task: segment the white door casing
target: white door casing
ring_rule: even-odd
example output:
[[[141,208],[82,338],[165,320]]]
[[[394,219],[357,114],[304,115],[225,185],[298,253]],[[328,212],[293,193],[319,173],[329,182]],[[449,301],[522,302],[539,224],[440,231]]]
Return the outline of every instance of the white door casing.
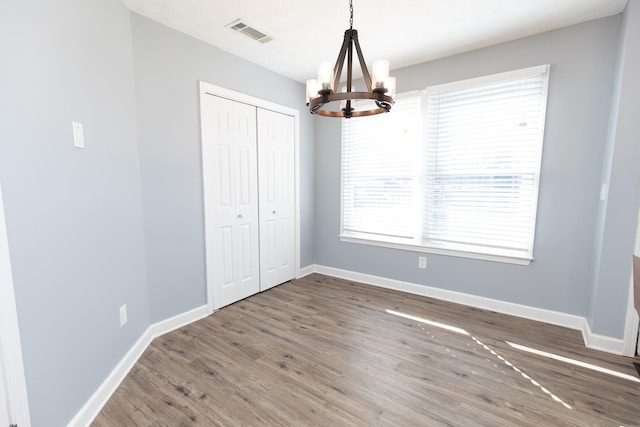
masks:
[[[4,368],[2,358],[0,358],[0,426],[8,426],[12,423],[9,417],[9,403],[7,398],[8,394],[6,390],[6,383],[4,373]],[[0,354],[4,353],[3,352],[2,347],[1,336],[0,339]]]
[[[17,313],[6,225],[2,192],[0,187],[0,390],[0,422],[7,426],[12,422],[22,427],[28,427],[30,423],[30,418],[27,391]]]
[[[625,336],[626,340],[631,344],[635,341],[635,350],[629,350],[624,354],[631,357],[640,354],[640,336],[639,317],[636,311],[634,294],[635,290],[633,285],[634,279],[634,272],[632,267],[631,280],[631,289],[629,293],[627,324],[625,325],[625,329],[630,329],[629,333],[624,335],[630,335],[632,336],[628,338]],[[639,209],[636,230],[636,235],[633,255],[636,257],[640,257],[640,211]],[[629,316],[632,319],[629,321]]]
[[[629,286],[627,307],[627,311],[625,321],[625,326],[621,354],[627,356],[632,357],[640,353],[640,337],[639,316],[635,308],[634,301],[634,270],[633,261],[631,261],[632,267],[629,282]],[[634,247],[633,256],[638,257],[640,256],[640,211],[639,209],[637,226],[635,231],[636,235]]]
[[[213,287],[213,310],[217,309],[259,292],[258,204],[257,183],[256,112],[255,107],[208,94],[203,101],[203,123],[202,127],[204,174],[204,191],[209,200],[205,202],[205,225],[207,236],[207,265],[214,267],[207,273],[212,275]],[[213,243],[209,248],[209,242]]]
[[[294,141],[295,128],[294,117],[260,108],[258,108],[258,157],[260,236],[260,289],[262,291],[295,278],[295,231]]]

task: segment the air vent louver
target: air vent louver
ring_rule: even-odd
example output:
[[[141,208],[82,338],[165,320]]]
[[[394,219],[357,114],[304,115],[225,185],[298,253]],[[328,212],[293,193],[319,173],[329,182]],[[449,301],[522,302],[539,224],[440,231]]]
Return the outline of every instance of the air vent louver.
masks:
[[[272,38],[250,26],[249,26],[240,19],[238,19],[227,25],[226,26],[251,38],[262,43],[266,43],[272,40]]]

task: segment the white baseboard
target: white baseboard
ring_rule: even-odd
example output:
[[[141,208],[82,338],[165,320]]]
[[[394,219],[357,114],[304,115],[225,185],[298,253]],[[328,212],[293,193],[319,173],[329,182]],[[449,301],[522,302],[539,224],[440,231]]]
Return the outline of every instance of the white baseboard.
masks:
[[[66,427],[72,427],[89,426],[134,365],[149,345],[152,339],[151,331],[149,327],[136,342],[123,358],[116,366],[76,415],[69,423]]]
[[[151,325],[150,328],[152,335],[152,339],[194,322],[203,318],[209,314],[208,312],[207,305],[204,305],[164,320]]]
[[[151,325],[145,331],[123,358],[112,371],[80,410],[68,424],[67,427],[80,427],[89,426],[97,416],[113,394],[142,355],[154,338],[191,323],[207,316],[207,306],[205,305]]]
[[[311,265],[306,267],[298,269],[296,276],[298,279],[306,276],[315,272],[315,265]]]
[[[439,288],[391,279],[329,267],[316,265],[315,272],[366,284],[446,301],[488,310],[565,327],[581,331],[584,323],[584,318],[579,316],[492,299]]]
[[[625,320],[625,326],[622,351],[622,355],[630,357],[634,357],[640,350],[640,344],[638,343],[639,319],[638,313],[636,311],[634,301],[633,272],[630,276],[629,292],[628,295],[627,314]],[[640,239],[640,232],[638,236]]]
[[[611,337],[593,333],[587,319],[585,318],[581,329],[584,342],[586,347],[602,351],[619,355],[625,355],[625,343],[623,339],[619,338],[613,338]]]

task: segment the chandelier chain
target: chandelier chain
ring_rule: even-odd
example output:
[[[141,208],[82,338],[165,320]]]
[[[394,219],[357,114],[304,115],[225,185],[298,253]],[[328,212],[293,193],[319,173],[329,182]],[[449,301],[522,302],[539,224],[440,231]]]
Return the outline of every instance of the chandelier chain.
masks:
[[[350,0],[350,29],[354,28],[353,27],[353,5],[352,0]]]

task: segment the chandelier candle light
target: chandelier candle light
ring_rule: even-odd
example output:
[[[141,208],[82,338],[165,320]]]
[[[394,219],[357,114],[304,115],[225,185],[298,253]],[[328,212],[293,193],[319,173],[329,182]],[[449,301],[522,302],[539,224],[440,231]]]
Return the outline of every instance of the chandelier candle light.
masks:
[[[347,118],[372,115],[389,112],[394,103],[395,87],[395,78],[389,76],[389,62],[385,60],[374,61],[371,76],[368,70],[359,44],[357,32],[353,27],[353,9],[352,0],[350,0],[350,28],[344,32],[344,40],[334,67],[327,61],[323,61],[319,66],[317,79],[311,79],[306,81],[307,105],[311,113],[331,117],[342,117]],[[354,45],[368,92],[355,92],[352,82],[353,75],[352,70]],[[370,108],[356,111],[351,103],[358,100],[369,100],[373,102]],[[347,75],[346,86],[339,92],[338,88],[346,56],[347,62]],[[340,101],[340,110],[330,110],[327,105],[335,101]]]

